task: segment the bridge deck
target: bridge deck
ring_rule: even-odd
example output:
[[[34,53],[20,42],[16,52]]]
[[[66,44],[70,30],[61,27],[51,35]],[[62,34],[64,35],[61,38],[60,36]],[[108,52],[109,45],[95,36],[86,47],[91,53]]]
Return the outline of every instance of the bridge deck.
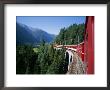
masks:
[[[86,73],[85,70],[85,66],[81,59],[77,54],[76,52],[73,52],[74,56],[73,58],[73,62],[70,63],[68,72],[66,73],[69,74],[85,74]]]

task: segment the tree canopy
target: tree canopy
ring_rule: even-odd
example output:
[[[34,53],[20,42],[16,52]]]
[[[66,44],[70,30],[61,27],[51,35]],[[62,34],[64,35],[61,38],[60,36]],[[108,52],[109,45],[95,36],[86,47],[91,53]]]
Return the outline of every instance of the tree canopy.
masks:
[[[68,45],[72,44],[76,44],[81,43],[84,39],[84,31],[85,27],[84,29],[85,25],[84,23],[82,24],[76,24],[70,25],[70,26],[66,28],[62,28],[60,31],[59,36],[58,34],[55,40],[55,43],[60,44],[67,44],[65,45],[69,44]]]

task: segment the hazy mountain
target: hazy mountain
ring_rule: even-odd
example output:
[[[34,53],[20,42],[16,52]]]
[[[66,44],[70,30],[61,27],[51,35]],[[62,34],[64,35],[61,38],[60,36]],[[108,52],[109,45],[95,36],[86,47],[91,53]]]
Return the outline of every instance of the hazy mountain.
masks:
[[[48,43],[52,42],[55,38],[55,35],[54,34],[50,34],[42,30],[37,28],[33,28],[26,25],[20,23],[16,23],[16,43],[19,44],[36,44],[37,42],[37,44],[41,42],[43,40]]]
[[[40,42],[43,40],[46,42],[50,43],[51,42],[52,42],[55,37],[55,35],[50,34],[40,29],[36,28],[32,28],[32,33],[33,35],[36,39],[37,40]]]
[[[31,32],[27,26],[17,23],[16,24],[16,43],[19,44],[25,44],[32,43],[36,42],[36,41],[35,37],[31,34]]]

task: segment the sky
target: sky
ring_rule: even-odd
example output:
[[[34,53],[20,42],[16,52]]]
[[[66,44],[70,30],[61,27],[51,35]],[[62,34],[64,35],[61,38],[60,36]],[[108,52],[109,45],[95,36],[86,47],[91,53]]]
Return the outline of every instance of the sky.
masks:
[[[21,23],[34,28],[38,28],[43,30],[51,34],[59,35],[57,34],[59,33],[61,28],[67,27],[71,25],[76,23],[77,24],[85,23],[85,21],[86,17],[84,16],[17,16],[16,19],[17,22]]]

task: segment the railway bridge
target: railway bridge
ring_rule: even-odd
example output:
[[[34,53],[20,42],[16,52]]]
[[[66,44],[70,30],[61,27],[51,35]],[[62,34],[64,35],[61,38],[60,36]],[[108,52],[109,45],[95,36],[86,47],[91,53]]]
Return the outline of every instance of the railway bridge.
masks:
[[[86,73],[85,66],[82,60],[82,59],[78,54],[77,50],[77,46],[73,45],[58,45],[54,48],[57,49],[62,49],[62,47],[66,48],[65,54],[65,58],[68,59],[68,69],[67,74],[85,74]],[[81,49],[80,48],[80,50],[81,50]]]

